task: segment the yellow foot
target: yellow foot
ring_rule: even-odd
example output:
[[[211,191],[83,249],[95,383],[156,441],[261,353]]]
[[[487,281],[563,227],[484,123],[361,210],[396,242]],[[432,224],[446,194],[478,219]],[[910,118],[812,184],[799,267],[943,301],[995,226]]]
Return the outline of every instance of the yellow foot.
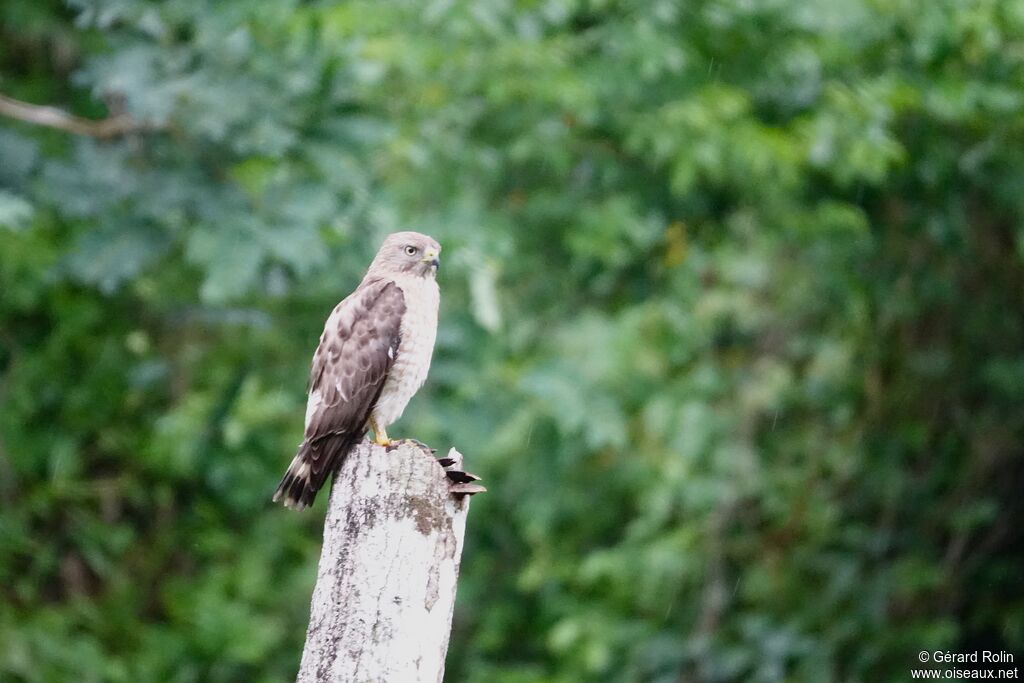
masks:
[[[370,426],[374,433],[374,437],[373,442],[380,446],[387,447],[391,446],[393,442],[388,436],[384,427],[377,424],[375,420],[371,417],[369,421]]]

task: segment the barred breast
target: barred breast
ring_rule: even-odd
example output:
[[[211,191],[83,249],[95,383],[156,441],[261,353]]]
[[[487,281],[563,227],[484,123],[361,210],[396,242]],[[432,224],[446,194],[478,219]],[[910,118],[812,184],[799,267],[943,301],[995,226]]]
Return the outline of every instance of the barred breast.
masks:
[[[426,380],[435,343],[439,303],[439,289],[435,279],[405,275],[394,278],[395,282],[403,291],[406,308],[400,327],[401,339],[394,363],[389,372],[380,396],[373,410],[373,419],[380,425],[385,428],[399,419],[409,401]]]

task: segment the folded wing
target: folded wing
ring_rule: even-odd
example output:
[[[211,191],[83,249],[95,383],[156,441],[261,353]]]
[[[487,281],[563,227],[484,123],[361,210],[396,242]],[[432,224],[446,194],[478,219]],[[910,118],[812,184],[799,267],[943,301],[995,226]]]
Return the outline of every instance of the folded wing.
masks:
[[[402,290],[390,280],[378,280],[364,283],[336,307],[328,319],[312,364],[304,439],[296,455],[274,494],[274,501],[283,500],[286,506],[300,508],[310,505],[329,474],[366,432],[367,421],[398,353],[401,323],[406,308]]]

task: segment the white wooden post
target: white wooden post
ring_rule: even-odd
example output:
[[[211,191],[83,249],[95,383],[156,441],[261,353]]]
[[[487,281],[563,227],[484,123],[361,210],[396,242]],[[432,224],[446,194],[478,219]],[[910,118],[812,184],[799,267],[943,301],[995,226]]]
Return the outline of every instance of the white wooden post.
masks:
[[[365,441],[348,454],[333,482],[309,624],[297,682],[302,683],[395,683],[442,680],[448,644],[470,494],[485,490],[470,481],[452,481],[436,458],[415,443],[403,442],[389,450]],[[461,470],[462,455],[451,449],[449,470]]]

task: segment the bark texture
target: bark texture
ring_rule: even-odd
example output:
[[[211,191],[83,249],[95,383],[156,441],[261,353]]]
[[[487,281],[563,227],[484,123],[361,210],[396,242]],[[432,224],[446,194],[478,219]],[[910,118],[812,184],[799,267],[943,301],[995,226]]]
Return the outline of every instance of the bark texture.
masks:
[[[449,639],[469,498],[452,492],[453,484],[437,460],[415,444],[404,443],[390,450],[365,442],[351,452],[333,481],[309,625],[298,677],[299,683],[343,683],[442,681]],[[461,456],[453,448],[448,457],[461,462]]]

